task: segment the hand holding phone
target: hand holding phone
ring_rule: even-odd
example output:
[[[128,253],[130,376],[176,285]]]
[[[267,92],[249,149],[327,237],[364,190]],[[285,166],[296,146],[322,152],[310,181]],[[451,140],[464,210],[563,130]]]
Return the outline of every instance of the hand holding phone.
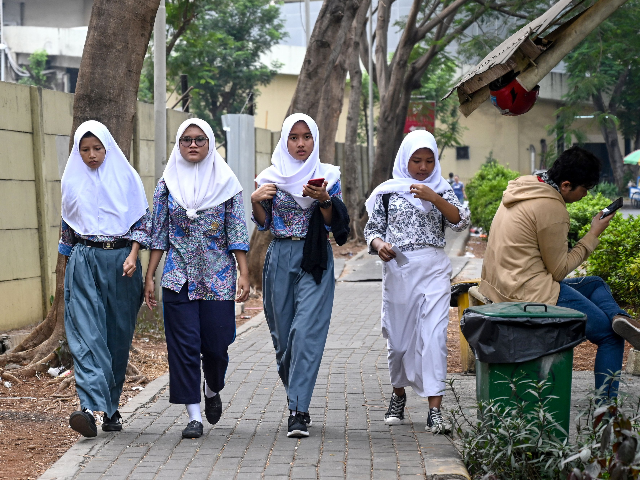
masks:
[[[325,178],[318,178],[314,179],[310,179],[308,182],[308,184],[316,187],[322,187],[324,183]]]
[[[604,209],[603,208],[603,213],[600,219],[603,219],[608,216],[612,214],[623,206],[623,197],[622,197],[617,198],[617,199]]]

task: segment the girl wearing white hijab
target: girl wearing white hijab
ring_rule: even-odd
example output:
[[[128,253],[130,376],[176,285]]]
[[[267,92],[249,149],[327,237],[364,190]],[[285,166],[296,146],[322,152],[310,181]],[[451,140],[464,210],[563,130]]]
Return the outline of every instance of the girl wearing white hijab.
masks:
[[[80,400],[81,410],[72,413],[69,420],[70,426],[86,437],[95,437],[97,432],[93,410],[104,411],[102,430],[107,431],[121,431],[122,425],[118,406],[123,384],[137,315],[142,302],[142,279],[140,263],[137,257],[140,245],[148,245],[150,220],[144,189],[140,177],[129,163],[106,127],[97,121],[87,121],[78,127],[74,136],[74,144],[61,180],[62,198],[61,238],[58,249],[61,254],[69,257],[65,275],[65,327],[69,347],[74,360],[76,387]]]
[[[405,387],[410,386],[420,396],[428,398],[430,408],[426,429],[436,433],[445,433],[450,427],[443,420],[440,409],[447,371],[446,337],[450,297],[450,282],[451,264],[444,250],[445,242],[444,227],[461,232],[469,223],[469,209],[462,206],[446,180],[442,177],[435,138],[427,131],[413,131],[407,135],[401,145],[395,160],[392,179],[383,183],[374,190],[365,204],[369,217],[364,233],[371,253],[377,252],[383,264],[382,332],[388,343],[388,361],[393,391],[389,407],[385,415],[385,423],[392,425],[403,423],[406,400]]]
[[[162,177],[154,192],[153,222],[150,260],[145,282],[145,299],[150,309],[156,306],[154,276],[163,252],[167,252],[162,278],[163,308],[170,374],[170,403],[185,404],[190,421],[182,433],[183,438],[197,438],[203,434],[200,400],[201,362],[204,375],[205,415],[210,424],[216,424],[222,415],[222,403],[219,392],[224,388],[228,357],[228,347],[235,339],[235,302],[243,302],[249,297],[249,285],[246,253],[250,246],[244,214],[241,185],[230,168],[216,151],[214,134],[208,123],[200,119],[189,119],[181,124],[176,135],[176,142]],[[236,261],[241,272],[237,280]]]
[[[329,326],[335,287],[333,257],[330,244],[327,240],[327,266],[317,284],[312,275],[302,270],[301,265],[305,241],[314,211],[319,208],[326,226],[331,225],[336,198],[341,201],[340,172],[337,166],[319,163],[319,135],[317,125],[311,117],[300,113],[289,116],[284,122],[279,142],[272,156],[272,164],[255,179],[259,187],[252,195],[253,220],[260,230],[270,230],[275,238],[270,245],[266,255],[263,274],[263,299],[265,315],[270,329],[275,348],[279,374],[287,393],[290,412],[288,437],[305,437],[309,435],[307,427],[311,422],[308,411],[322,356]]]

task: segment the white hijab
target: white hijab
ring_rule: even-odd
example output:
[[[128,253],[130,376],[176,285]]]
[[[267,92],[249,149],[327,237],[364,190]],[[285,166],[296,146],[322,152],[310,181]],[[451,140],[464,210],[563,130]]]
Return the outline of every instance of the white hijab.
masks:
[[[272,165],[259,174],[255,182],[260,186],[264,184],[274,184],[279,188],[291,194],[300,207],[307,209],[313,204],[314,199],[302,196],[303,187],[311,178],[323,178],[328,182],[327,190],[331,189],[339,179],[341,170],[337,166],[321,163],[319,157],[319,134],[317,125],[313,119],[307,115],[300,113],[296,113],[286,118],[283,124],[280,139],[272,155]],[[299,121],[304,121],[310,129],[314,142],[313,151],[306,161],[301,161],[292,157],[287,148],[288,139],[291,129]]]
[[[91,120],[79,125],[74,136],[74,144],[61,179],[62,200],[61,207],[62,218],[73,230],[82,235],[121,236],[127,233],[133,224],[139,220],[146,212],[148,205],[142,182],[138,174],[129,163],[107,128],[100,122]],[[96,170],[92,169],[83,162],[80,154],[79,145],[82,138],[89,131],[102,142],[106,152],[104,161]]]
[[[241,184],[231,169],[216,150],[214,133],[208,123],[200,119],[195,118],[184,121],[180,126],[176,134],[176,142],[164,172],[163,177],[168,189],[176,202],[185,209],[189,218],[193,220],[197,217],[197,212],[212,208],[228,200],[242,190]],[[184,159],[180,153],[179,140],[183,133],[191,124],[199,127],[209,139],[207,156],[199,162],[193,163]]]
[[[425,201],[414,197],[410,192],[410,186],[417,183],[426,185],[440,195],[450,188],[447,182],[441,175],[441,169],[436,141],[432,134],[424,130],[416,130],[411,132],[404,138],[396,157],[392,174],[393,178],[377,186],[365,203],[368,214],[371,215],[378,195],[392,192],[400,194],[416,207],[422,208],[427,214],[433,206],[431,202]],[[408,162],[413,153],[420,148],[427,148],[433,152],[435,161],[434,171],[424,181],[415,180],[408,171]]]

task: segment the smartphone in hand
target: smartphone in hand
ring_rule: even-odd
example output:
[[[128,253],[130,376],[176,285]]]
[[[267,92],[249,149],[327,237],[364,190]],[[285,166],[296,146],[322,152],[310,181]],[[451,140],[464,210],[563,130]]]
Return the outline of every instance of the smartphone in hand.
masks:
[[[316,187],[322,187],[324,183],[325,178],[318,178],[314,179],[310,179],[308,182],[308,184]]]
[[[603,219],[608,216],[612,214],[623,206],[623,197],[619,197],[612,203],[604,209],[603,208],[603,213],[600,219]]]

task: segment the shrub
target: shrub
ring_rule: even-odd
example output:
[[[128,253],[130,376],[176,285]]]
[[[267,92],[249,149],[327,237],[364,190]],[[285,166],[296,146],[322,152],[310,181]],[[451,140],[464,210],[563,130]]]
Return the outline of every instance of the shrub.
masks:
[[[471,220],[474,225],[482,228],[487,232],[489,232],[493,219],[502,199],[502,195],[507,186],[508,182],[520,176],[518,172],[509,169],[501,165],[492,159],[491,153],[489,159],[493,160],[486,162],[468,183],[465,188],[469,201],[469,206],[471,214]]]
[[[611,203],[611,200],[600,193],[593,195],[590,193],[579,201],[567,205],[567,209],[570,217],[570,228],[568,236],[569,242],[569,246],[573,247],[584,233],[581,232],[586,227],[590,226],[593,216]]]
[[[619,196],[619,192],[617,186],[613,183],[607,182],[603,182],[596,185],[591,192],[594,194],[600,193],[611,200],[613,200]]]
[[[601,277],[611,288],[614,296],[618,302],[629,305],[634,309],[640,308],[640,217],[631,216],[625,219],[618,213],[611,221],[610,225],[600,236],[600,244],[587,260],[586,270],[588,275],[595,275]],[[582,228],[581,234],[586,234],[588,226]]]

